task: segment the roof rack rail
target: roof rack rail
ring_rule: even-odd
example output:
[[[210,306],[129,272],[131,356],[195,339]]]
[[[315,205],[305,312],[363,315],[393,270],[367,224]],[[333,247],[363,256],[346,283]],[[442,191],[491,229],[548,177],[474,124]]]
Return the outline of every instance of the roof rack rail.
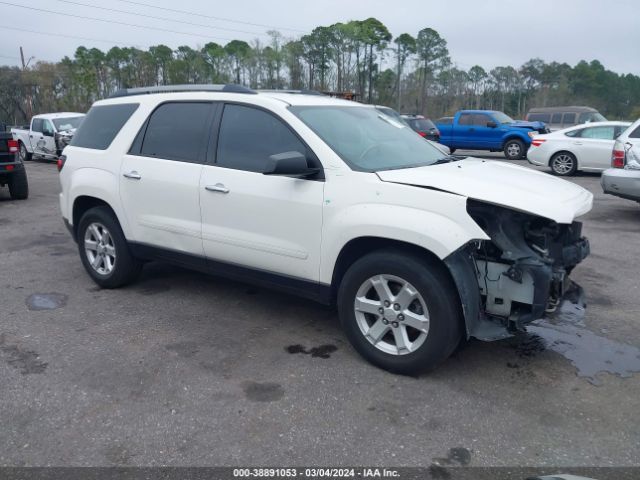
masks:
[[[297,94],[312,95],[325,96],[323,93],[315,90],[303,89],[260,89],[257,91],[262,92],[282,93]]]
[[[147,94],[166,93],[189,92],[218,92],[233,93],[256,94],[256,91],[244,86],[236,84],[184,84],[180,85],[168,85],[132,88],[120,89],[112,94],[107,98],[112,98]]]

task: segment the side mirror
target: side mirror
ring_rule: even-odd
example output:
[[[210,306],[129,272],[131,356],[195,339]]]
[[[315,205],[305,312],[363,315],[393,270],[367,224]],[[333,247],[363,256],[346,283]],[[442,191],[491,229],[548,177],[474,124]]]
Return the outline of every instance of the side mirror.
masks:
[[[494,121],[488,121],[486,124],[487,127],[491,128],[495,128],[497,127],[497,123]]]
[[[278,154],[271,155],[266,168],[263,174],[268,175],[287,176],[297,178],[304,178],[309,177],[319,172],[320,169],[316,168],[309,168],[307,162],[305,155],[296,151],[291,151]]]

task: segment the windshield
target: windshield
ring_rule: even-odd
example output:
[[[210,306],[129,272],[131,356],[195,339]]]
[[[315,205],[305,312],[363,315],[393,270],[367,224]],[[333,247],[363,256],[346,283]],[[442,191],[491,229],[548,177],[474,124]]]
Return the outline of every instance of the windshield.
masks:
[[[586,113],[581,113],[579,119],[579,123],[595,122],[606,121],[606,119],[604,116],[597,112],[584,112]]]
[[[57,131],[63,131],[78,128],[85,116],[80,116],[76,117],[57,118],[52,120],[55,126]]]
[[[373,171],[432,165],[443,158],[443,153],[416,134],[410,128],[373,108],[368,107],[316,106],[293,106],[289,109],[308,126],[354,170]]]
[[[408,125],[405,119],[398,113],[394,110],[388,107],[376,107],[378,111],[379,111],[391,117],[404,124]]]
[[[513,123],[514,121],[512,118],[502,112],[493,112],[492,115],[494,117],[495,121],[499,123],[500,124]]]

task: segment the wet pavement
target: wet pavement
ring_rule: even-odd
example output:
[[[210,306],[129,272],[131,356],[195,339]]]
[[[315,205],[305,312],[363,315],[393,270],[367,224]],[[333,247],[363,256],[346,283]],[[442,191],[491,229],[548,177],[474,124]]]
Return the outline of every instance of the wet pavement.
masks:
[[[156,263],[147,265],[139,282],[122,290],[100,290],[87,276],[59,216],[57,202],[58,185],[55,164],[28,163],[32,197],[23,203],[9,200],[6,189],[0,189],[0,421],[0,465],[312,465],[629,466],[638,464],[640,376],[640,274],[640,205],[601,194],[598,175],[580,175],[572,180],[596,194],[594,210],[584,217],[584,231],[591,241],[592,255],[571,274],[584,289],[587,307],[565,304],[555,317],[535,322],[524,335],[493,343],[471,341],[435,372],[415,378],[392,375],[368,365],[350,347],[340,329],[335,312],[297,298]]]

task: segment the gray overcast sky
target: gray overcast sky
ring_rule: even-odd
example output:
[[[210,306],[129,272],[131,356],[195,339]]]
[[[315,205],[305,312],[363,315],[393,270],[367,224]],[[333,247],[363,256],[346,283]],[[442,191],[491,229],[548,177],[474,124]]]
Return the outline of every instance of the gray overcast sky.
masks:
[[[76,47],[82,45],[107,50],[117,42],[119,46],[134,45],[142,48],[161,43],[174,48],[180,45],[200,46],[210,40],[223,44],[234,37],[248,41],[257,38],[265,39],[268,28],[249,24],[262,24],[277,27],[286,36],[295,37],[317,26],[373,16],[382,21],[394,36],[407,32],[414,35],[424,27],[434,28],[447,40],[453,62],[465,70],[476,63],[488,69],[501,65],[519,66],[529,58],[540,57],[546,61],[566,62],[573,65],[580,60],[598,59],[609,69],[622,73],[640,74],[640,0],[540,0],[526,2],[513,0],[317,0],[309,1],[275,0],[210,1],[202,0],[136,0],[139,2],[250,23],[236,23],[141,6],[119,0],[0,0],[0,64],[19,64],[19,45],[24,47],[26,56],[34,56],[36,60],[57,61],[65,55],[72,56]],[[184,32],[179,34],[73,17],[69,15],[81,16]],[[105,40],[100,42],[10,30],[6,27],[24,30]],[[202,27],[143,17],[139,13],[204,25]],[[127,14],[82,6],[77,3],[131,12]],[[44,12],[36,9],[62,12],[65,16]]]

